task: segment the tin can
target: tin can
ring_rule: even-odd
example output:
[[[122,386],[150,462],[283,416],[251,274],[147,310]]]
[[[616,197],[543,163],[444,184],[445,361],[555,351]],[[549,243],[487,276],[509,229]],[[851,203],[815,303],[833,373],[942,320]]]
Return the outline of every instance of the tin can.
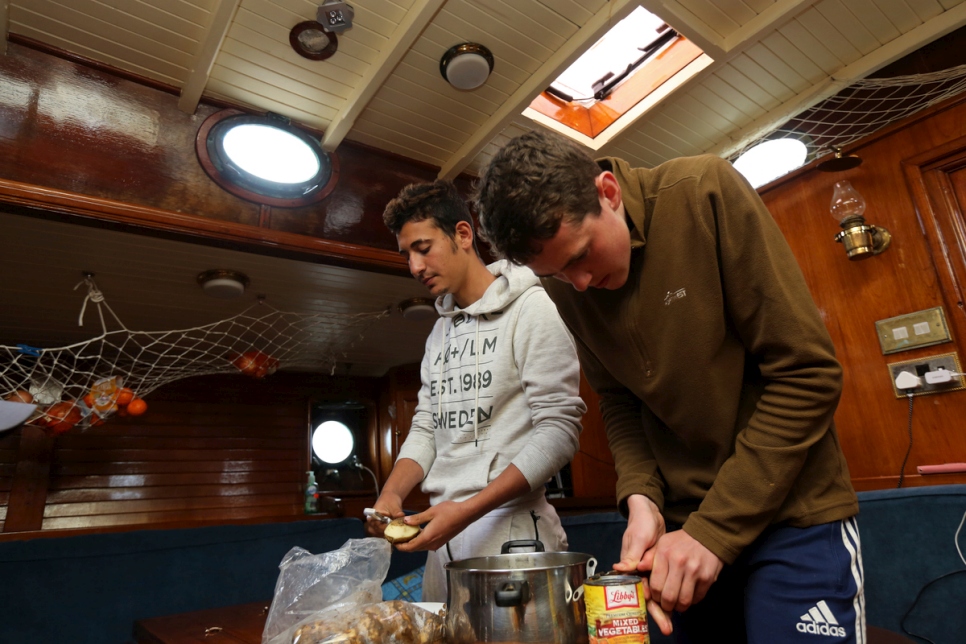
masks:
[[[629,575],[594,576],[584,583],[584,595],[590,644],[649,644],[649,639],[643,586],[640,577]]]

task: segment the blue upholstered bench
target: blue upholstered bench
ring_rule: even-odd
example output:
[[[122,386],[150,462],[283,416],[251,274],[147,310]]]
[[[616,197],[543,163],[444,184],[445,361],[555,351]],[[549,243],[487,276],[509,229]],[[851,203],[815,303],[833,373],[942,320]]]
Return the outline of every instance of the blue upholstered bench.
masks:
[[[147,530],[0,543],[0,644],[65,641],[75,644],[119,644],[130,641],[134,620],[271,599],[283,555],[295,545],[317,554],[339,548],[347,539],[363,537],[362,523],[357,519],[333,519],[272,524],[238,525],[170,530]],[[860,493],[859,521],[866,578],[867,623],[899,633],[904,614],[907,631],[938,643],[961,643],[966,629],[966,571],[952,540],[966,509],[966,484]],[[607,570],[618,560],[625,521],[617,512],[562,516],[572,551],[587,552],[599,560],[599,570]],[[396,579],[423,565],[424,553],[407,555],[396,551],[386,580]],[[655,635],[654,644],[667,641]]]
[[[0,543],[0,644],[27,644],[33,642],[63,642],[99,644],[120,644],[131,641],[133,622],[138,619],[272,599],[281,558],[295,545],[315,553],[338,549],[347,539],[364,537],[360,519],[333,519],[255,525],[235,525],[167,530],[148,530],[7,542]]]

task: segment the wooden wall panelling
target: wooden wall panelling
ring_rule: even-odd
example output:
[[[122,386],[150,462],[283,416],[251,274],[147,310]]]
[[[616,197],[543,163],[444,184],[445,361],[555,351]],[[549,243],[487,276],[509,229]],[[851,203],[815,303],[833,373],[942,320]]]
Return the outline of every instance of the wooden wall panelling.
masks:
[[[21,429],[13,429],[0,435],[0,532],[3,532],[4,523],[6,518],[9,498],[18,456]]]
[[[11,484],[6,516],[3,528],[4,532],[35,530],[40,528],[44,514],[54,441],[44,431],[37,427],[23,426],[19,433],[19,447],[16,466]]]
[[[587,411],[582,419],[582,432],[580,438],[580,447],[571,464],[574,493],[575,498],[598,498],[606,500],[601,505],[615,507],[617,476],[613,457],[608,445],[604,424],[599,408],[597,397],[581,371],[580,394],[587,406]]]
[[[418,399],[418,394],[421,386],[420,365],[405,365],[390,370],[389,377],[389,391],[391,403],[394,407],[394,413],[395,417],[392,422],[391,436],[383,443],[391,447],[391,453],[388,459],[390,469],[385,472],[387,477],[402,445],[405,441],[411,427]],[[405,510],[421,510],[429,507],[429,497],[417,486],[410,494],[405,503]]]
[[[293,252],[332,258],[332,263],[409,274],[396,251],[395,240],[382,224],[381,215],[386,203],[407,183],[435,179],[436,168],[349,142],[339,147],[340,177],[331,195],[316,205],[293,209],[262,207],[225,192],[206,176],[194,153],[194,140],[202,120],[224,105],[201,104],[193,117],[180,111],[172,94],[98,69],[14,43],[7,56],[0,58],[0,82],[8,92],[0,103],[0,178],[0,202],[35,208],[22,214],[56,213],[80,218],[81,223],[106,222],[137,227],[137,232],[156,231],[227,241],[245,250],[293,256]]]
[[[904,161],[944,147],[948,142],[966,136],[966,97],[961,96],[891,127],[850,150],[865,159],[860,167],[840,173],[821,173],[810,167],[763,188],[762,195],[796,256],[834,342],[845,373],[844,391],[835,417],[839,435],[856,489],[895,487],[908,444],[907,423],[908,400],[895,398],[887,364],[958,350],[966,329],[939,264],[947,249],[942,244],[931,246],[935,232],[921,225],[916,213],[921,209],[904,177]],[[905,470],[905,486],[966,482],[964,475],[917,476],[915,466],[966,460],[966,435],[953,429],[956,419],[966,414],[966,394],[956,392],[915,398],[912,451]],[[867,200],[866,220],[891,230],[893,245],[883,255],[852,263],[832,238],[839,229],[828,210],[835,181],[847,178]],[[951,324],[954,342],[883,356],[877,339],[874,321],[943,304]]]
[[[279,373],[260,382],[243,376],[211,376],[182,380],[158,389],[148,397],[149,411],[141,417],[117,419],[87,430],[72,430],[52,440],[37,428],[25,427],[0,440],[0,457],[7,461],[21,432],[33,447],[16,446],[21,455],[13,482],[4,530],[72,531],[112,529],[125,526],[174,526],[303,518],[305,473],[308,460],[308,407],[311,400],[345,401],[350,396],[374,407],[378,396],[378,379]],[[370,477],[357,474],[359,489],[348,493],[361,508],[375,499]],[[49,477],[42,470],[43,456],[29,456],[48,444]],[[372,468],[371,450],[364,444],[363,462]]]

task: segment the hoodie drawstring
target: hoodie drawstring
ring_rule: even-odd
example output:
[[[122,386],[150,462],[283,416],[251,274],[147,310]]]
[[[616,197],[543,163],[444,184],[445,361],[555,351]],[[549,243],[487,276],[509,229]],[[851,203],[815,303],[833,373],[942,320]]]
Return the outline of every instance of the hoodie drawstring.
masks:
[[[472,411],[473,415],[474,431],[474,441],[475,447],[478,447],[478,415],[480,383],[479,365],[480,357],[479,340],[480,318],[476,316],[476,327],[474,343],[473,347],[476,360],[475,371],[471,381],[475,386],[475,393],[474,406]]]
[[[438,428],[441,428],[443,423],[442,410],[443,386],[443,382],[442,378],[444,365],[448,348],[448,332],[451,321],[448,319],[444,319],[443,329],[441,330],[442,336],[441,352],[440,356],[438,376],[439,389],[438,396],[438,407],[437,412],[438,424]]]

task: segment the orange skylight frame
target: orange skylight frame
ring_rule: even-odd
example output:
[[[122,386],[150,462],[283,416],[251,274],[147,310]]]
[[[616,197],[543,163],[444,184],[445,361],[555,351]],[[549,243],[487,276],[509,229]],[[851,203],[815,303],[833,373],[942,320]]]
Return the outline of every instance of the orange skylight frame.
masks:
[[[595,138],[639,103],[701,56],[702,50],[679,34],[666,48],[635,71],[604,99],[594,102],[589,108],[576,101],[565,101],[544,91],[533,100],[529,108],[591,139]]]

